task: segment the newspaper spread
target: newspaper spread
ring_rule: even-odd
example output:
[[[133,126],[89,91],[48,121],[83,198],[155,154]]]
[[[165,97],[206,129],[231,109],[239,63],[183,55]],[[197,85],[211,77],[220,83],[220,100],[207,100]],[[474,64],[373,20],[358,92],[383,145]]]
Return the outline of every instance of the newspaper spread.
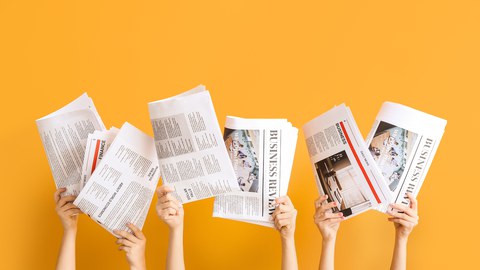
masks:
[[[223,142],[221,133],[210,95],[203,85],[201,85],[191,90],[170,98],[149,103],[149,110],[155,141],[155,145],[159,163],[161,167],[161,175],[164,184],[172,186],[175,190],[173,194],[181,203],[186,203],[215,196],[226,193],[240,190],[237,183],[233,169]]]
[[[130,231],[126,225],[129,222],[142,229],[157,185],[160,173],[153,138],[144,133],[128,123],[125,123],[120,130],[101,162],[97,167],[74,202],[82,211],[113,234],[114,229]]]
[[[391,198],[391,193],[382,176],[362,137],[349,108],[343,104],[336,107],[307,123],[303,128],[308,151],[320,193],[328,195],[328,202],[337,202],[338,207],[333,208],[333,212],[342,212],[347,219],[385,202],[389,202]]]
[[[91,98],[85,93],[78,98],[62,108],[42,118],[36,120],[37,127],[40,134],[43,146],[46,153],[50,168],[57,188],[67,188],[67,191],[62,195],[77,195],[81,189],[81,173],[85,150],[88,134],[92,133],[96,130],[105,130],[105,127],[97,111]]]
[[[385,102],[382,106],[376,118],[376,120],[366,140],[370,152],[381,172],[384,180],[392,194],[392,200],[378,206],[376,209],[385,213],[388,207],[388,203],[402,203],[409,206],[409,201],[406,196],[406,192],[410,192],[416,197],[425,178],[441,139],[448,121],[396,103]]]
[[[270,227],[274,227],[274,223],[269,219],[275,208],[275,198],[286,195],[290,178],[298,132],[286,119],[246,119],[234,117],[227,117],[224,134],[225,145],[235,172],[240,191],[233,192],[215,197],[213,216],[237,220]]]
[[[83,188],[88,180],[95,169],[100,163],[107,151],[109,147],[115,138],[119,130],[113,127],[108,130],[102,131],[94,131],[94,133],[89,134],[87,140],[84,158],[82,169],[81,180],[81,188]]]

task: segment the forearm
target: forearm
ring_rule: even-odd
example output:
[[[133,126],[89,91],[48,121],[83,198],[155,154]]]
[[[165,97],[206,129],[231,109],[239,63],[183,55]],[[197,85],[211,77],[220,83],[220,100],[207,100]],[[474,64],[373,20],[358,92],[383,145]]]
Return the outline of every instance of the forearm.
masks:
[[[183,247],[183,226],[175,229],[171,229],[169,235],[169,241],[167,257],[166,268],[168,270],[185,270]]]
[[[319,267],[320,270],[333,270],[334,268],[334,256],[335,244],[336,238],[331,238],[333,239],[323,239],[322,244],[322,249]]]
[[[71,270],[75,269],[75,248],[76,236],[77,230],[67,230],[69,231],[64,231],[58,257],[56,269],[59,270]]]
[[[406,268],[407,246],[408,238],[406,237],[401,237],[396,235],[395,242],[395,244],[393,254],[391,265],[391,270],[405,270]]]
[[[287,238],[289,239],[282,238],[282,270],[296,270],[298,269],[298,265],[296,252],[295,243],[294,237]]]

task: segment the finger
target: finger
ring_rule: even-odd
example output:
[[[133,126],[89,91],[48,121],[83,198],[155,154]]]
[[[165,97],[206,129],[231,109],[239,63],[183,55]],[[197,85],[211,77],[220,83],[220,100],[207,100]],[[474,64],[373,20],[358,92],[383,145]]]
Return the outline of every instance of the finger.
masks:
[[[399,224],[405,227],[412,227],[416,225],[416,223],[407,221],[403,219],[397,218],[389,218],[389,221]]]
[[[127,239],[126,239],[121,238],[116,240],[116,244],[119,245],[123,246],[130,247],[134,246],[134,243],[130,241]]]
[[[291,212],[287,212],[289,213],[282,213],[275,216],[274,220],[279,220],[292,218],[293,217],[293,213]]]
[[[407,221],[415,223],[416,221],[416,219],[415,218],[404,213],[394,212],[389,211],[389,212],[387,213],[393,217],[403,219]]]
[[[54,199],[56,204],[57,204],[61,197],[61,194],[67,190],[66,188],[60,188],[56,190],[54,194]]]
[[[334,201],[335,202],[331,202],[326,204],[322,204],[320,207],[320,211],[325,212],[328,210],[338,206],[338,203]]]
[[[59,211],[64,212],[71,209],[79,209],[78,207],[71,203],[68,203],[63,206],[59,208]]]
[[[279,229],[281,229],[281,228],[290,224],[291,224],[291,220],[290,219],[286,219],[278,220],[279,219],[275,220],[275,227]]]
[[[126,253],[130,253],[131,247],[123,246],[119,246],[119,250],[122,250],[126,252]]]
[[[410,201],[410,208],[414,210],[414,211],[418,211],[418,202],[415,197],[414,197],[412,193],[408,192],[406,194]]]
[[[73,202],[76,198],[76,196],[70,195],[66,195],[68,196],[61,197],[57,204],[58,207],[61,207],[68,203]]]
[[[114,230],[114,233],[121,236],[122,237],[129,240],[130,241],[134,243],[136,243],[138,240],[134,235],[126,231],[120,230]]]
[[[173,201],[174,199],[174,197],[169,193],[166,194],[161,196],[159,196],[158,202],[163,203],[170,201]]]
[[[272,214],[272,219],[274,219],[278,214],[292,212],[294,210],[293,205],[279,205]]]
[[[173,192],[175,190],[171,187],[169,186],[165,186],[163,185],[159,187],[158,186],[157,191],[158,197],[160,197],[169,193],[169,192]]]
[[[278,204],[293,205],[290,198],[287,196],[282,196],[277,198],[276,197],[275,202]]]
[[[163,217],[174,216],[178,213],[177,212],[175,209],[171,208],[169,208],[161,210],[160,215],[161,216]]]
[[[78,215],[82,213],[82,211],[80,209],[76,208],[74,209],[72,209],[65,211],[64,212],[65,215],[69,216],[69,217]]]
[[[321,196],[315,200],[315,203],[314,201],[315,208],[319,208],[323,203],[323,202],[327,200],[328,196],[329,195],[325,195]]]
[[[330,219],[343,217],[343,213],[341,212],[334,213],[329,212],[325,213],[324,218],[325,219]]]
[[[410,216],[414,216],[415,214],[415,212],[409,207],[405,205],[401,204],[391,204],[390,207],[397,210],[405,213]],[[392,212],[391,210],[390,212]]]
[[[344,218],[346,217],[342,217],[338,218],[333,218],[329,219],[326,221],[324,222],[329,225],[333,225],[341,222],[346,219]]]
[[[178,211],[180,207],[174,202],[172,201],[167,201],[169,202],[161,203],[159,206],[159,207],[161,210],[169,208],[172,208],[176,210],[177,211]]]
[[[143,240],[145,239],[145,237],[141,230],[133,224],[131,223],[127,223],[127,227],[131,229],[134,234],[138,239]]]

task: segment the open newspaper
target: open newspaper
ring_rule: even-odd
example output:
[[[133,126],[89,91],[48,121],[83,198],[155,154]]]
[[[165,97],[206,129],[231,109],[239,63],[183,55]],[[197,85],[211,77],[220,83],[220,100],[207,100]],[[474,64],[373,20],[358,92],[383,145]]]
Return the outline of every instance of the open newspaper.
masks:
[[[384,212],[388,209],[388,203],[402,203],[409,206],[409,201],[405,193],[410,192],[416,197],[425,178],[441,139],[448,121],[396,103],[385,102],[382,106],[376,118],[376,120],[366,140],[370,152],[381,172],[384,180],[393,196],[392,200],[378,206],[377,210]]]
[[[89,134],[97,130],[105,130],[105,127],[97,111],[91,98],[85,93],[62,108],[36,121],[37,126],[55,183],[57,188],[61,188],[65,187],[67,191],[61,195],[77,195],[80,191],[82,187],[81,180],[81,175],[84,156],[87,139]]]
[[[286,119],[246,119],[234,117],[227,117],[224,132],[225,145],[236,175],[236,179],[240,190],[215,197],[213,216],[248,222],[270,227],[275,225],[269,218],[275,209],[275,198],[286,195],[290,178],[298,132]]]
[[[342,104],[316,118],[304,125],[303,129],[310,158],[319,191],[322,195],[328,194],[328,202],[336,202],[338,207],[333,208],[333,212],[342,212],[346,218],[354,216],[385,202],[390,202],[391,193],[382,176],[362,137],[349,108]]]
[[[186,203],[215,196],[226,193],[240,190],[237,183],[233,169],[223,142],[221,133],[210,95],[203,85],[201,85],[191,90],[170,98],[149,103],[148,105],[155,141],[155,145],[164,185],[172,186],[175,190],[173,194],[181,203]]]
[[[153,138],[126,122],[119,131],[100,164],[99,164],[74,202],[82,211],[114,235],[113,230],[129,230],[126,224],[130,222],[142,230],[159,178],[160,174]]]
[[[95,169],[100,163],[107,151],[109,147],[115,138],[119,130],[113,126],[110,130],[96,131],[88,135],[85,152],[83,164],[82,169],[81,179],[82,189],[86,184],[86,183]]]

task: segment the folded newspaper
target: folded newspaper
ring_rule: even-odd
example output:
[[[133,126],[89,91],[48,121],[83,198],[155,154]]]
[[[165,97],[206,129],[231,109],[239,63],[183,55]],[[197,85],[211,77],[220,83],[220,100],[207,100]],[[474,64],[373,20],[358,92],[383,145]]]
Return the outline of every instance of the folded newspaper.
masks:
[[[382,106],[377,116],[374,124],[366,140],[370,152],[381,172],[384,180],[392,194],[392,198],[389,202],[379,205],[376,209],[382,212],[386,212],[389,203],[401,203],[409,206],[409,200],[405,193],[410,192],[416,197],[426,176],[442,137],[447,123],[445,120],[408,107],[403,105],[390,102],[385,102]]]
[[[380,204],[391,202],[391,193],[372,157],[362,137],[349,108],[342,104],[316,118],[304,125],[303,129],[310,158],[320,193],[328,195],[327,202],[336,202],[338,207],[333,208],[333,212],[342,212],[347,219],[373,208]]]
[[[215,197],[213,216],[247,222],[270,227],[274,227],[274,223],[269,219],[275,208],[275,198],[286,195],[289,183],[298,134],[298,130],[291,125],[286,119],[246,119],[228,116],[226,120],[224,135],[225,145],[236,175],[236,179],[240,190]]]
[[[118,132],[102,160],[97,166],[74,202],[82,211],[114,235],[113,230],[131,230],[125,225],[129,222],[142,229],[160,176],[160,172],[153,139],[145,133],[126,122]]]
[[[334,212],[342,212],[347,218],[371,209],[386,212],[390,203],[397,203],[410,204],[405,192],[411,192],[416,197],[422,184],[442,137],[447,121],[396,103],[385,102],[382,107],[370,132],[365,143],[362,138],[349,108],[343,104],[333,109],[311,121],[304,126],[304,130],[307,147],[320,193],[328,195],[328,202],[337,202],[339,206],[334,208]]]
[[[97,111],[91,98],[85,93],[78,98],[62,108],[46,116],[36,120],[36,123],[55,183],[57,188],[65,188],[68,190],[62,195],[78,195],[82,187],[81,180],[81,176],[86,144],[89,134],[95,131],[104,131],[105,127]]]
[[[155,141],[155,146],[160,167],[163,184],[171,186],[175,189],[174,195],[182,204],[212,197],[231,192],[240,190],[235,175],[222,139],[221,133],[210,95],[204,86],[200,85],[194,89],[166,99],[153,102],[148,104]]]
[[[94,172],[95,168],[99,165],[111,144],[119,131],[117,128],[113,127],[109,130],[101,131],[96,131],[88,135],[86,146],[85,154],[82,168],[81,181],[81,188],[83,188],[93,172]]]

